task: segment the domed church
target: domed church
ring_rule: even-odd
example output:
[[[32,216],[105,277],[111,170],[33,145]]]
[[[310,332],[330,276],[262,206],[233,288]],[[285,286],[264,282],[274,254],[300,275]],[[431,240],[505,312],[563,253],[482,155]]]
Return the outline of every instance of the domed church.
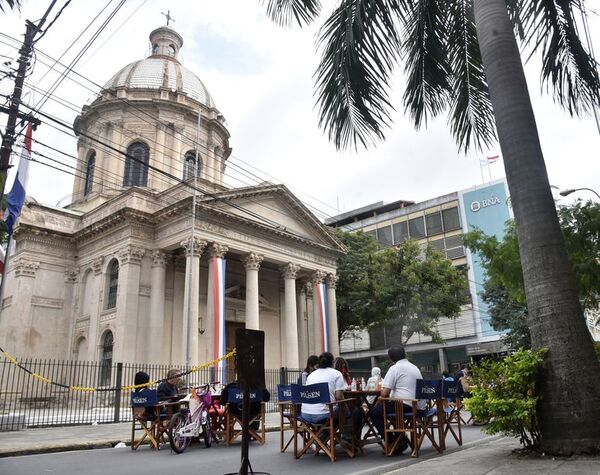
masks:
[[[207,362],[233,347],[236,328],[260,329],[265,331],[265,362],[267,367],[300,367],[308,355],[325,349],[339,353],[335,298],[336,260],[344,248],[331,232],[284,185],[264,184],[240,188],[228,188],[223,180],[231,150],[226,122],[202,81],[178,60],[184,39],[168,25],[150,33],[151,55],[129,64],[112,76],[94,101],[84,107],[73,125],[78,138],[78,162],[70,203],[63,207],[46,206],[28,198],[16,229],[14,251],[9,260],[0,317],[0,345],[15,356],[102,361],[174,364]]]

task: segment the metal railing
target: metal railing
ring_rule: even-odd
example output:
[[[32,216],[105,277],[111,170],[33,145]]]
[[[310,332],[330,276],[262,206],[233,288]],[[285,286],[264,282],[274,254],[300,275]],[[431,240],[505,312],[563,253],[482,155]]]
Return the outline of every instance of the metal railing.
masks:
[[[33,376],[5,359],[0,362],[0,431],[17,430],[28,427],[115,423],[131,421],[130,392],[120,388],[134,384],[134,377],[137,372],[144,371],[150,375],[151,380],[163,379],[169,369],[175,368],[185,371],[185,366],[119,363],[109,365],[99,362],[34,359],[25,359],[18,361],[24,368],[53,382],[68,386],[74,386],[82,388],[95,388],[95,391],[85,390],[73,390],[50,384]],[[300,369],[277,368],[265,370],[265,384],[272,398],[267,404],[267,412],[277,411],[277,383],[295,383],[301,373]],[[187,375],[182,383],[191,386],[197,386],[216,381],[225,382],[232,379],[232,371],[216,374],[214,368],[207,368]]]

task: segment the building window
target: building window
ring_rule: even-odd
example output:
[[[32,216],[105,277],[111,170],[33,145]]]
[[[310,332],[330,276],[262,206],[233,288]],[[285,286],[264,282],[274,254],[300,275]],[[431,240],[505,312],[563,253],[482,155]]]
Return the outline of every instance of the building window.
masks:
[[[106,309],[111,309],[116,307],[118,287],[119,269],[119,265],[118,260],[114,259],[109,267],[108,282],[107,302]]]
[[[124,186],[147,186],[149,155],[149,148],[144,142],[133,142],[127,149],[127,156],[125,166],[124,178],[123,182]]]
[[[186,180],[193,177],[195,165],[196,165],[196,151],[189,151],[185,154],[184,161],[183,179]],[[198,167],[195,174],[199,177],[202,163],[199,159]]]
[[[395,223],[393,226],[393,230],[394,244],[397,244],[404,241],[408,239],[408,225],[407,220],[399,223]]]
[[[410,237],[412,239],[420,239],[426,237],[425,230],[425,226],[423,217],[414,218],[409,220],[408,222]]]
[[[381,248],[392,246],[393,243],[392,238],[392,226],[386,226],[381,228],[377,229],[377,238],[380,249]]]
[[[370,236],[374,239],[377,240],[377,232],[374,228],[374,230],[365,231],[364,234],[368,236]]]
[[[442,211],[442,214],[444,230],[446,232],[453,230],[460,229],[461,227],[458,209],[456,206],[452,208],[446,209]]]
[[[84,197],[91,193],[93,185],[95,167],[96,155],[95,151],[91,151],[88,156],[86,168],[85,182],[84,189]]]
[[[436,213],[429,214],[425,216],[426,221],[426,225],[427,235],[429,236],[442,233],[443,232],[442,223],[442,218],[440,212],[434,212]]]
[[[158,54],[159,50],[159,45],[155,43],[154,45],[153,43],[152,52],[154,54]]]
[[[109,330],[103,335],[102,342],[101,368],[100,381],[100,386],[106,386],[110,385],[112,365],[113,347],[114,340],[113,337],[113,333]]]

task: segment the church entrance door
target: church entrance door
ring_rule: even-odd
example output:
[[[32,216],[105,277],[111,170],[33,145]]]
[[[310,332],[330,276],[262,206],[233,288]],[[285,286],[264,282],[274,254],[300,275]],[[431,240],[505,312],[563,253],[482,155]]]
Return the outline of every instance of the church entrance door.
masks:
[[[238,328],[245,328],[245,324],[241,322],[235,322],[225,321],[226,329],[226,353],[228,353],[235,348],[235,333]],[[227,381],[230,382],[234,380],[235,376],[233,360],[229,360],[232,362],[227,364]]]

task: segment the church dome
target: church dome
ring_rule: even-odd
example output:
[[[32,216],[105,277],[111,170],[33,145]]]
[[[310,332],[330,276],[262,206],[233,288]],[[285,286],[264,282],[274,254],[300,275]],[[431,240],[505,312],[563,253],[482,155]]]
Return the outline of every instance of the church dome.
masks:
[[[147,58],[130,63],[115,74],[103,87],[104,91],[116,90],[122,88],[130,90],[166,89],[172,92],[182,93],[210,108],[215,108],[214,101],[202,81],[192,72],[180,64],[177,58],[180,49],[183,44],[183,40],[179,34],[169,27],[163,26],[151,32],[150,37],[152,48],[152,54]]]

